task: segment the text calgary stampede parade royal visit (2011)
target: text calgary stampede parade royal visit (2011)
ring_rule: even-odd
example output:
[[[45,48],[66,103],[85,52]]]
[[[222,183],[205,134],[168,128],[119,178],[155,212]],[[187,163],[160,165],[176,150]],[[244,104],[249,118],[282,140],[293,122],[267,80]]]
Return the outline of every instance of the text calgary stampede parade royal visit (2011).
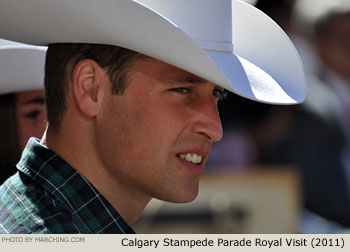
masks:
[[[289,238],[267,239],[256,238],[252,239],[243,238],[241,239],[225,239],[221,238],[211,239],[207,238],[203,239],[181,239],[165,238],[162,240],[153,239],[123,238],[121,241],[121,245],[125,247],[135,247],[140,248],[147,247],[151,247],[155,248],[163,246],[164,247],[187,247],[191,248],[196,247],[266,247],[270,248],[275,247],[282,247],[284,246],[291,247],[340,247],[340,248],[344,247],[344,240],[340,238],[334,238],[329,239],[323,238],[314,238],[310,239],[302,238]]]

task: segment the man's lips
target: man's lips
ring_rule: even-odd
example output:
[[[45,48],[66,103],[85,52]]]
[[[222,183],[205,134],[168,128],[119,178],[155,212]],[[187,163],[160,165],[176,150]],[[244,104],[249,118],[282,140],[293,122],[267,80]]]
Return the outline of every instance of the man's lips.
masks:
[[[203,158],[204,157],[195,153],[187,153],[185,154],[181,154],[177,155],[180,159],[185,160],[189,162],[191,162],[195,164],[200,164],[202,162]]]
[[[191,163],[196,164],[200,164],[204,162],[207,158],[209,156],[210,150],[201,149],[197,148],[198,149],[190,149],[182,151],[176,155],[179,159],[184,160]]]
[[[187,149],[180,152],[176,155],[178,159],[186,169],[189,173],[196,175],[201,175],[204,173],[205,169],[205,163],[210,153],[210,149],[197,148],[193,148],[191,149]]]

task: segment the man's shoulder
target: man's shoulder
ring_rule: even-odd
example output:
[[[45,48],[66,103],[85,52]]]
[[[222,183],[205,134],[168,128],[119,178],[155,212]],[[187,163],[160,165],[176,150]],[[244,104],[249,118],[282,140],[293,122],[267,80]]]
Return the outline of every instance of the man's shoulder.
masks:
[[[6,181],[0,188],[0,233],[76,233],[77,231],[72,222],[72,217],[70,211],[67,210],[66,206],[53,197],[46,191],[25,175],[20,173],[17,173]]]

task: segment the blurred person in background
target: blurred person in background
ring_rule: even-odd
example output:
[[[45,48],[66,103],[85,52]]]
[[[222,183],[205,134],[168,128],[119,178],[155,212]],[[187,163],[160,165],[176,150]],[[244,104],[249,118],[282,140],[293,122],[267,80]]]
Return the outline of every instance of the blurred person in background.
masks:
[[[293,164],[301,174],[304,204],[306,210],[300,232],[339,232],[350,227],[350,199],[349,160],[350,156],[349,145],[349,110],[350,94],[349,90],[350,56],[349,50],[350,22],[349,14],[350,6],[350,1],[336,0],[319,1],[315,0],[296,0],[292,6],[291,21],[286,28],[300,53],[305,66],[309,86],[309,93],[305,103],[301,105],[285,108],[270,108],[270,114],[255,131],[259,148],[259,162],[267,164]],[[270,130],[278,127],[278,131]]]
[[[31,136],[40,138],[45,130],[45,115],[43,83],[44,62],[46,49],[42,47],[36,47],[5,40],[0,40],[0,136],[1,140],[0,147],[0,184],[2,182],[17,171],[15,165],[19,160],[22,152],[28,140]]]
[[[350,226],[350,170],[350,1],[345,0],[325,1],[318,3],[315,0],[311,1],[299,0],[299,9],[307,9],[303,4],[310,5],[311,3],[318,4],[317,8],[309,8],[311,13],[315,12],[311,20],[314,46],[319,56],[321,64],[317,73],[317,78],[321,80],[316,87],[311,86],[311,90],[316,89],[323,90],[324,95],[318,96],[310,96],[305,106],[308,110],[322,118],[333,129],[332,136],[333,143],[337,140],[337,145],[325,143],[328,152],[334,153],[334,162],[329,164],[327,171],[323,173],[324,179],[320,183],[319,188],[324,189],[316,191],[318,188],[313,189],[315,193],[312,206],[321,216],[336,222],[349,228]],[[319,173],[315,168],[313,176]],[[319,159],[324,160],[320,154]],[[319,108],[325,108],[321,112]]]
[[[330,11],[318,20],[315,31],[316,47],[323,64],[319,74],[321,79],[333,92],[335,100],[334,102],[337,106],[332,115],[342,130],[347,140],[347,147],[349,146],[350,132],[350,2],[349,7],[340,11]],[[348,148],[346,149],[348,157],[350,152]],[[350,160],[346,160],[346,164],[349,165]]]

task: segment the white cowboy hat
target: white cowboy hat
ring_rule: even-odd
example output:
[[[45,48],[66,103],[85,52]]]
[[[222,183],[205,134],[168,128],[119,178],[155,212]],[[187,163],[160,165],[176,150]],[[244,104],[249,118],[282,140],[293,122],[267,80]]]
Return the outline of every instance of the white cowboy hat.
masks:
[[[45,55],[46,51],[46,47],[31,46],[10,41],[0,39],[0,95],[15,92],[34,90],[43,89]]]
[[[127,48],[169,63],[217,84],[230,91],[253,100],[267,103],[290,104],[302,102],[306,96],[306,85],[301,61],[295,48],[285,33],[266,15],[249,4],[235,0],[89,0],[1,0],[0,19],[0,36],[13,40],[36,45],[47,45],[51,43],[92,43],[116,45]]]

